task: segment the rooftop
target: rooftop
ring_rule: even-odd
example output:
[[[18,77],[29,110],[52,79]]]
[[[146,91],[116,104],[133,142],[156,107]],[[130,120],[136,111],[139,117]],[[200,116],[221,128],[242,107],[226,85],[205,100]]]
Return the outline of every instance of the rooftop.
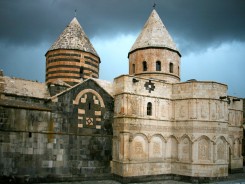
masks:
[[[176,51],[179,53],[178,49],[177,49],[176,45],[164,25],[155,9],[154,9],[150,15],[150,16],[144,26],[140,34],[133,45],[130,50],[130,52],[132,52],[138,49],[150,47],[158,47],[162,48],[162,47],[171,49]]]
[[[89,39],[85,33],[83,29],[76,18],[74,17],[72,21],[70,23],[61,34],[48,51],[59,49],[72,49],[79,50],[91,53],[97,56],[99,56],[98,55],[94,48]]]
[[[45,99],[49,97],[50,95],[47,87],[45,83],[42,83],[34,81],[27,80],[16,78],[12,78],[5,76],[1,76],[0,78],[0,82],[1,80],[3,86],[2,91],[2,93],[14,95],[21,96],[36,98]]]

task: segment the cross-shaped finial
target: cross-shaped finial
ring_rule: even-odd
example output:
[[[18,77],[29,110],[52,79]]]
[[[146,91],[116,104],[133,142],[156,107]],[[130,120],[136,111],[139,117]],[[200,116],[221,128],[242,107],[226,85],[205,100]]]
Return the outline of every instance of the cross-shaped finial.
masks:
[[[156,7],[156,3],[154,3],[153,8],[154,10]]]

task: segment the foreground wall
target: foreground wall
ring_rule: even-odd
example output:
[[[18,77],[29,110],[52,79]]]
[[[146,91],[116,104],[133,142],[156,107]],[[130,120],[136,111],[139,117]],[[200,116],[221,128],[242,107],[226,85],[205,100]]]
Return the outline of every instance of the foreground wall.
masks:
[[[6,103],[7,97],[2,101],[0,109],[0,175],[1,179],[6,179],[6,181],[14,180],[29,181],[64,181],[66,180],[110,178],[110,168],[112,137],[111,122],[113,114],[113,98],[92,81],[88,82],[76,87],[53,99],[53,101],[41,100],[37,104],[34,100],[25,106],[16,106],[13,104],[10,106]],[[79,113],[83,108],[85,112],[84,115],[89,117],[90,113],[85,111],[89,104],[80,104],[82,96],[78,96],[82,91],[84,95],[91,96],[93,101],[97,104],[90,104],[90,111],[102,112],[96,115],[100,125],[95,125],[95,121],[89,124],[82,126],[81,115]],[[33,107],[41,102],[43,109],[34,109]],[[93,91],[96,96],[91,95],[88,91]],[[79,103],[74,103],[77,98]],[[30,97],[25,99],[31,101]],[[103,108],[101,105],[103,100]]]

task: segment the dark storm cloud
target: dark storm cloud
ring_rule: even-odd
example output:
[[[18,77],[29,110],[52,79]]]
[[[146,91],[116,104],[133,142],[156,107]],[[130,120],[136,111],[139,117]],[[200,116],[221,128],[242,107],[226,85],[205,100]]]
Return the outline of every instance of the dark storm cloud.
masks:
[[[110,37],[119,33],[129,34],[140,31],[149,15],[151,11],[154,0],[67,0],[1,0],[0,3],[0,21],[1,25],[0,34],[0,42],[14,45],[34,45],[43,42],[48,42],[53,43],[55,40],[74,16],[74,10],[77,9],[77,18],[90,38],[95,36],[102,37]],[[179,44],[182,50],[187,50],[185,47],[197,48],[215,46],[222,42],[236,40],[241,41],[245,40],[245,0],[204,0],[200,1],[194,0],[173,0],[169,1],[155,0],[157,4],[157,10],[164,23],[174,38]]]

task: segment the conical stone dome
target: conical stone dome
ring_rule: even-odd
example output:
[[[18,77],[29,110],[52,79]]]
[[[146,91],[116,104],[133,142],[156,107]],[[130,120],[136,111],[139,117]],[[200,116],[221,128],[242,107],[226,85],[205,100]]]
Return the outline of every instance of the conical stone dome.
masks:
[[[129,52],[128,54],[129,62],[129,74],[146,78],[163,80],[167,82],[174,83],[180,81],[180,58],[181,56],[174,42],[163,23],[160,18],[155,9],[151,13],[142,30]]]
[[[70,85],[73,85],[91,77],[95,78],[99,78],[99,71],[100,59],[98,55],[86,34],[76,18],[73,19],[46,53],[46,80],[47,84],[60,84],[59,80],[60,81],[64,82]]]
[[[91,53],[97,56],[99,56],[98,55],[90,41],[85,33],[83,29],[75,17],[73,19],[54,43],[48,51],[59,49],[70,49],[79,50]]]
[[[150,16],[144,26],[140,34],[131,48],[129,53],[130,53],[138,49],[146,48],[150,47],[154,47],[167,48],[175,51],[179,53],[179,52],[174,42],[163,23],[160,18],[158,14],[155,9],[154,9],[150,15]]]

